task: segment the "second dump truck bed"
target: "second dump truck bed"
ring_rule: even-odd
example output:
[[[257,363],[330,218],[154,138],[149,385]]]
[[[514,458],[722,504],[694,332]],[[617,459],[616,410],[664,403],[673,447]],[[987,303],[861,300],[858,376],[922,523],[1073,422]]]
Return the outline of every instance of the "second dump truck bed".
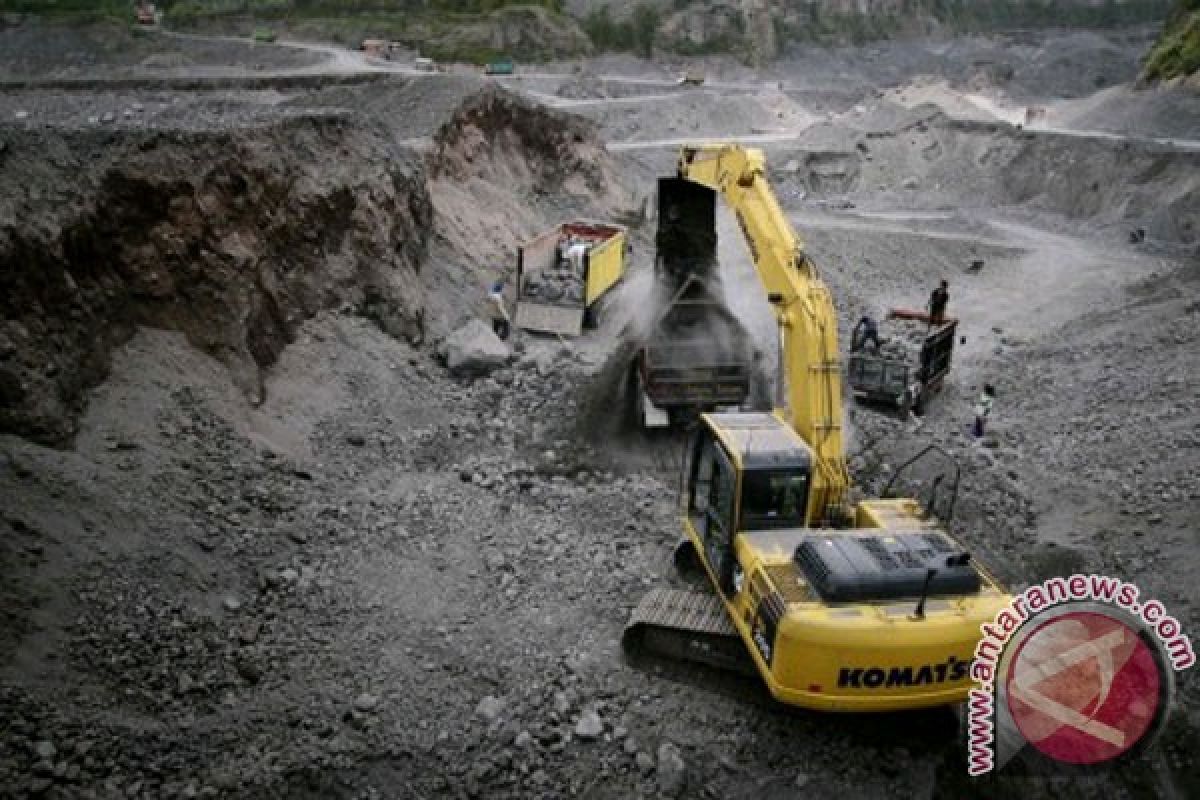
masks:
[[[624,276],[626,236],[622,228],[600,223],[575,221],[562,224],[536,237],[518,248],[518,303],[516,320],[518,327],[527,330],[571,336],[578,336],[587,323],[595,322],[595,304]]]
[[[921,412],[930,393],[939,390],[950,368],[958,321],[949,317],[935,324],[922,312],[893,310],[880,328],[881,345],[877,348],[863,343],[856,336],[852,341],[852,352],[847,362],[847,379],[850,387],[857,398],[896,406],[899,410]]]

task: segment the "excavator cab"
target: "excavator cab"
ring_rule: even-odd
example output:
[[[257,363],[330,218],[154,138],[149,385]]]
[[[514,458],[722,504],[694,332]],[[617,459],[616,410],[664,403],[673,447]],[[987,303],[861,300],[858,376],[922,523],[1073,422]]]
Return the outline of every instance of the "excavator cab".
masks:
[[[797,528],[804,527],[809,496],[812,462],[811,451],[784,422],[771,413],[718,413],[703,415],[692,440],[685,466],[684,509],[694,546],[721,589],[728,594],[733,590],[735,573],[734,540],[738,532]]]

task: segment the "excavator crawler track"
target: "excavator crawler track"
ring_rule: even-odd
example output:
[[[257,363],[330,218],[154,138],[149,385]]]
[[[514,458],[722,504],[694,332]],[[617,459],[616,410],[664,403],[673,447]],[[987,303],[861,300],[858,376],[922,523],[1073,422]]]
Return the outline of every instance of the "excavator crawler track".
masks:
[[[752,661],[719,598],[712,594],[673,589],[656,589],[645,596],[633,612],[623,634],[622,645],[626,653],[635,659],[647,655],[655,655],[673,660],[693,662],[752,676],[757,674]]]

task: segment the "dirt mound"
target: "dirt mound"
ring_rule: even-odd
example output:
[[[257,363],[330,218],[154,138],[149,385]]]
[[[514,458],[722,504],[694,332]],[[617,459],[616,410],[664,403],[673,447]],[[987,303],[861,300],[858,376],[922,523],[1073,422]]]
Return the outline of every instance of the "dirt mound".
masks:
[[[789,153],[793,169],[783,171],[784,202],[799,194],[794,183],[811,192],[855,191],[853,198],[879,202],[929,209],[996,207],[1021,207],[1123,231],[1141,226],[1155,242],[1192,247],[1200,238],[1195,220],[1200,216],[1200,153],[1146,140],[1132,140],[1054,131],[1023,131],[1005,123],[952,118],[933,106],[924,105],[901,113],[869,114],[850,120],[862,133],[851,135],[840,125],[819,124],[801,134],[802,149]],[[821,170],[833,170],[823,182],[811,180],[813,159]],[[776,159],[775,171],[789,165]]]
[[[397,139],[405,139],[432,136],[465,99],[484,87],[484,79],[474,75],[445,74],[430,78],[392,78],[384,82],[367,86],[337,86],[298,96],[285,102],[286,107],[306,108],[329,107],[349,109],[377,118]]]
[[[259,368],[272,362],[289,340],[297,324],[323,308],[351,304],[376,316],[391,332],[418,339],[422,332],[422,298],[414,285],[431,213],[420,162],[389,144],[381,132],[352,125],[343,115],[292,117],[255,130],[146,132],[6,131],[0,146],[0,389],[0,429],[56,443],[70,436],[85,388],[104,376],[110,351],[141,325],[183,331],[194,345],[226,362],[251,399],[261,396]]]
[[[641,206],[630,187],[623,167],[598,138],[596,126],[581,118],[540,106],[498,87],[489,87],[467,98],[435,136],[429,159],[430,193],[434,203],[439,269],[428,273],[430,301],[442,305],[429,311],[449,329],[475,311],[462,297],[481,298],[482,287],[496,278],[514,280],[517,245],[550,226],[569,218],[592,218],[623,224],[638,223]]]
[[[432,164],[433,178],[445,176],[461,180],[476,178],[505,182],[515,186],[534,184],[547,190],[575,187],[582,192],[603,193],[612,181],[605,173],[605,166],[609,161],[595,127],[580,118],[535,105],[513,93],[494,87],[488,87],[467,99],[435,136],[436,151]]]
[[[1200,93],[1177,87],[1159,87],[1137,90],[1122,86],[1105,90],[1082,100],[1061,104],[1053,109],[1047,121],[1052,126],[1142,136],[1163,136],[1195,139],[1200,136]]]
[[[576,110],[603,125],[606,137],[614,141],[648,141],[662,138],[703,137],[719,137],[733,131],[764,133],[803,129],[813,124],[816,118],[781,92],[770,90],[754,92],[723,93],[719,91],[682,91],[668,90],[663,96],[653,98],[653,114],[645,114],[645,101],[635,96],[630,99],[579,106]]]

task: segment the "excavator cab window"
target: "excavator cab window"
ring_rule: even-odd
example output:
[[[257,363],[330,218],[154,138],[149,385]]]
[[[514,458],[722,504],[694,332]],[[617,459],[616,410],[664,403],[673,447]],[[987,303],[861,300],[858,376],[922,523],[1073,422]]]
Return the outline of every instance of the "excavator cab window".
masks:
[[[732,464],[711,436],[703,431],[698,435],[694,449],[688,490],[689,500],[689,513],[700,534],[706,538],[719,531],[723,532],[727,540],[734,514],[735,476]]]
[[[701,427],[693,446],[688,491],[688,511],[693,525],[704,543],[704,555],[717,573],[722,576],[722,587],[726,592],[727,577],[732,575],[733,556],[732,541],[735,530],[733,525],[736,511],[736,473],[732,462],[709,431]]]
[[[809,484],[808,470],[799,467],[780,469],[756,469],[744,471],[742,481],[741,518],[740,530],[762,530],[803,527]]]

